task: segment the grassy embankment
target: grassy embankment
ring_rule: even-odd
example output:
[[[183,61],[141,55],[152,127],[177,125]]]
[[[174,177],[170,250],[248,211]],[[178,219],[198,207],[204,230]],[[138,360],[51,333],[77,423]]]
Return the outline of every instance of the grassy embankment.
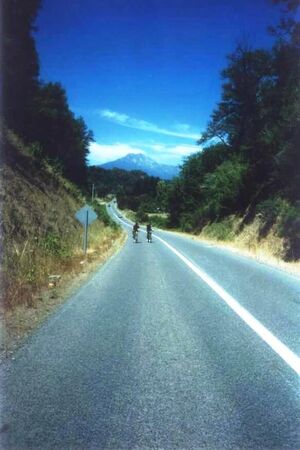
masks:
[[[1,227],[1,248],[2,252],[1,271],[1,303],[2,331],[1,354],[9,352],[52,311],[58,306],[87,275],[102,263],[121,246],[124,236],[120,228],[110,221],[104,206],[94,201],[93,206],[99,217],[90,227],[88,255],[85,259],[82,250],[83,229],[74,216],[76,212],[87,201],[75,186],[60,175],[59,171],[44,160],[34,157],[34,147],[26,147],[13,133],[7,132],[1,139],[1,146],[5,146],[5,157],[1,172],[1,204],[2,208]]]
[[[194,239],[202,240],[238,252],[262,262],[270,264],[280,268],[293,274],[300,275],[300,261],[295,261],[289,262],[285,261],[286,249],[286,239],[280,236],[280,216],[272,226],[268,227],[263,217],[259,214],[252,219],[249,223],[243,224],[244,218],[235,216],[231,216],[221,221],[208,224],[200,232],[188,233],[176,228],[170,228],[168,225],[168,216],[165,212],[161,214],[147,214],[153,226],[159,228],[190,235]],[[129,210],[123,210],[124,214],[132,221],[136,221],[136,212]],[[148,220],[139,222],[145,224]]]
[[[294,274],[300,275],[300,261],[286,261],[286,238],[280,236],[278,230],[279,224],[277,220],[265,233],[265,222],[259,214],[249,223],[241,227],[244,218],[232,216],[218,223],[212,223],[204,227],[200,234],[196,237],[207,240],[217,245],[221,245],[240,252],[246,255],[254,258],[259,261],[274,265]]]

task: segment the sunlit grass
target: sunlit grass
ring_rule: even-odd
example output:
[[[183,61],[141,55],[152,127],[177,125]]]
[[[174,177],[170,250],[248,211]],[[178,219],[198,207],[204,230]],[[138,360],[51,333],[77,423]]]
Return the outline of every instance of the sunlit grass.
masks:
[[[35,237],[18,243],[12,238],[6,246],[3,264],[3,276],[5,287],[5,307],[12,308],[19,304],[25,304],[29,306],[34,306],[35,297],[38,292],[49,285],[49,277],[55,275],[61,277],[65,274],[71,274],[75,275],[81,270],[81,263],[85,256],[83,252],[83,229],[79,228],[72,232],[67,231],[63,235],[53,234],[49,234],[42,238],[35,239]],[[109,227],[105,227],[101,222],[97,221],[90,226],[88,238],[88,251],[86,257],[88,262],[95,259],[104,257],[112,246],[115,240],[120,234],[120,230],[114,230]]]
[[[294,274],[300,275],[300,261],[290,262],[284,261],[285,249],[284,239],[276,234],[276,224],[270,229],[266,236],[261,237],[260,232],[262,225],[261,218],[257,217],[249,224],[244,226],[239,232],[242,219],[240,217],[232,216],[224,221],[217,224],[210,224],[203,228],[202,232],[196,236],[199,239],[208,241],[219,246],[228,248],[233,251],[246,255],[259,261],[273,265]]]

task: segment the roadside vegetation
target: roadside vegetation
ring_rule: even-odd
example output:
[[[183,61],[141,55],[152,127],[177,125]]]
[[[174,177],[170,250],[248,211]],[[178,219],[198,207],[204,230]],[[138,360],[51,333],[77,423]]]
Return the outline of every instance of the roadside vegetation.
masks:
[[[254,49],[244,43],[238,45],[232,54],[228,55],[228,64],[220,74],[223,82],[220,102],[216,106],[198,144],[202,149],[185,159],[178,177],[169,182],[160,180],[156,184],[156,192],[151,194],[151,201],[131,205],[120,201],[118,206],[132,209],[132,217],[143,223],[151,219],[154,226],[182,231],[216,242],[231,243],[240,248],[246,248],[255,254],[264,252],[266,257],[272,257],[286,261],[300,261],[300,154],[299,150],[300,136],[299,108],[300,102],[300,24],[296,20],[296,13],[300,4],[299,0],[273,0],[283,10],[279,25],[268,30],[273,35],[274,43],[272,49]]]
[[[251,48],[245,44],[239,44],[233,53],[228,56],[228,64],[221,74],[223,82],[221,99],[212,113],[206,129],[198,143],[202,148],[199,152],[188,157],[183,163],[179,176],[170,182],[158,182],[156,199],[161,212],[168,213],[168,227],[220,241],[243,241],[250,233],[253,246],[264,246],[269,239],[268,251],[287,261],[300,260],[300,155],[299,151],[300,135],[299,109],[300,103],[300,24],[294,19],[300,1],[276,0],[283,9],[282,18],[278,26],[269,30],[275,39],[271,50]]]
[[[120,169],[107,170],[93,166],[88,169],[88,185],[93,185],[98,196],[103,197],[111,194],[117,199],[118,205],[121,209],[133,210],[139,217],[151,213],[156,213],[159,209],[159,204],[157,200],[157,192],[158,186],[161,182],[159,178],[150,176],[141,171],[127,171]]]
[[[83,237],[83,227],[75,218],[75,213],[87,202],[81,191],[71,182],[63,177],[60,172],[45,159],[36,159],[31,153],[31,148],[27,146],[12,132],[7,132],[1,139],[1,146],[5,145],[8,155],[3,164],[1,176],[2,181],[1,192],[2,215],[1,225],[2,229],[1,242],[2,257],[1,266],[1,280],[2,312],[5,316],[6,336],[1,348],[2,352],[14,345],[15,338],[20,339],[65,299],[67,288],[71,286],[73,281],[97,267],[121,246],[124,237],[119,227],[111,221],[104,207],[95,202],[92,206],[99,217],[89,228],[89,241],[87,258],[84,256],[82,247]]]
[[[2,168],[1,173],[1,277],[2,313],[5,309],[10,317],[21,308],[41,310],[44,289],[54,289],[68,277],[84,271],[92,261],[103,261],[120,240],[122,233],[106,214],[105,207],[96,200],[92,205],[100,218],[91,226],[88,259],[84,261],[82,255],[82,228],[74,217],[75,212],[87,202],[93,184],[99,198],[115,194],[120,208],[131,212],[131,217],[143,223],[151,220],[153,226],[179,230],[219,242],[232,242],[252,249],[264,248],[277,258],[292,261],[300,260],[300,122],[300,25],[295,19],[300,0],[272,0],[284,10],[280,23],[270,31],[275,38],[272,49],[254,49],[242,43],[228,57],[228,62],[221,75],[223,81],[221,98],[215,109],[199,142],[199,152],[188,157],[183,163],[179,176],[171,181],[163,181],[139,171],[129,172],[117,169],[110,171],[95,167],[87,168],[88,148],[94,137],[82,118],[74,115],[69,106],[66,91],[58,81],[42,81],[39,76],[39,62],[33,35],[35,19],[41,5],[41,0],[4,0],[2,5],[3,25],[3,115],[1,123]]]
[[[1,213],[0,219],[1,258],[0,285],[1,301],[0,307],[1,329],[1,352],[8,351],[65,299],[74,281],[81,279],[107,259],[124,242],[124,235],[119,227],[112,223],[104,208],[95,201],[93,205],[99,218],[90,226],[88,253],[85,259],[82,248],[83,228],[75,218],[76,211],[89,201],[90,193],[87,175],[87,156],[92,134],[81,117],[76,117],[69,107],[66,92],[59,82],[46,82],[39,79],[39,62],[33,35],[35,18],[41,5],[41,0],[4,0],[1,5],[2,21],[3,115],[1,119],[1,182],[0,191]]]

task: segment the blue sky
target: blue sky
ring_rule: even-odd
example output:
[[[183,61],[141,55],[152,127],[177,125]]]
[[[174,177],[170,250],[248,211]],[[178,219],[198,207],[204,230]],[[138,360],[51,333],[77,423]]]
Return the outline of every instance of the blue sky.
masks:
[[[204,129],[210,114],[220,97],[221,87],[220,70],[226,66],[226,55],[233,51],[238,41],[246,41],[254,47],[270,46],[272,41],[266,30],[268,26],[278,22],[279,10],[271,4],[270,0],[58,0],[43,0],[43,6],[38,17],[36,39],[40,60],[41,78],[46,81],[60,81],[66,89],[70,106],[77,116],[81,115],[94,133],[95,141],[90,147],[89,164],[99,164],[125,155],[131,152],[142,152],[159,162],[176,165],[182,162],[182,158],[199,149],[195,142]]]

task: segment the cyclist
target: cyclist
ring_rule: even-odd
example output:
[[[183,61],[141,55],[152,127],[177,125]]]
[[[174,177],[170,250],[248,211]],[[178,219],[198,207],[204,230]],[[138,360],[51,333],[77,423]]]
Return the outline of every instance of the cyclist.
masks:
[[[139,230],[139,226],[138,222],[134,222],[136,223],[133,226],[132,235],[134,240],[137,242],[137,234]]]
[[[146,230],[147,228],[147,240],[148,242],[152,242],[152,227],[150,221],[147,225]]]

